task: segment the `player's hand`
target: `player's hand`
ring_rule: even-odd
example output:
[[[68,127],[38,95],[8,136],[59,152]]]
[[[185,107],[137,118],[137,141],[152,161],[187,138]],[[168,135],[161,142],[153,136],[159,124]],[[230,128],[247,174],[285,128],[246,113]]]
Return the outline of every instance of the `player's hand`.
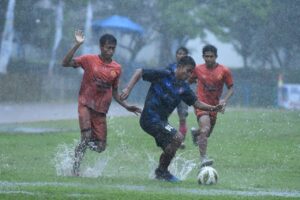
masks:
[[[221,112],[223,108],[223,105],[219,104],[216,106],[215,107],[213,111],[217,112]]]
[[[75,39],[76,43],[81,44],[83,43],[85,38],[82,30],[76,30],[75,33]]]
[[[138,107],[134,106],[127,106],[126,109],[131,112],[132,112],[138,116],[140,113],[141,115],[142,110]]]
[[[126,100],[128,97],[130,93],[129,89],[128,88],[124,88],[122,91],[122,93],[120,95],[120,99],[122,100]]]
[[[219,111],[223,114],[224,114],[226,105],[226,101],[222,99],[221,101],[220,99],[219,105],[222,105],[224,107]]]

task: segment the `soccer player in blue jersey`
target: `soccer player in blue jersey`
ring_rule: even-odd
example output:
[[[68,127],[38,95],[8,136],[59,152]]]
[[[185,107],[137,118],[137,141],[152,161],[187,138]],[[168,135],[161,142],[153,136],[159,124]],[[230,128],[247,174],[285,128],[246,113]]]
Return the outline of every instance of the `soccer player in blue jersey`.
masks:
[[[179,130],[184,137],[183,141],[180,146],[181,149],[184,149],[185,147],[184,141],[186,136],[187,130],[186,118],[188,117],[188,105],[182,101],[178,104],[177,109],[177,111],[179,119]],[[175,72],[175,71],[177,67],[177,62],[183,57],[188,55],[189,53],[188,49],[184,47],[179,47],[176,51],[176,62],[169,65],[168,67]]]
[[[169,172],[168,168],[183,140],[183,135],[168,123],[168,118],[181,101],[183,101],[190,106],[192,105],[197,108],[209,111],[220,111],[223,107],[222,105],[212,106],[199,101],[194,93],[190,88],[188,83],[186,81],[192,74],[193,70],[195,67],[195,62],[193,58],[189,56],[185,56],[178,61],[176,71],[167,68],[163,69],[137,69],[133,75],[127,87],[122,90],[121,99],[127,99],[135,84],[142,78],[151,83],[140,119],[140,124],[141,128],[155,139],[157,146],[161,147],[163,151],[159,160],[159,165],[155,172],[155,179],[173,182],[181,181]]]

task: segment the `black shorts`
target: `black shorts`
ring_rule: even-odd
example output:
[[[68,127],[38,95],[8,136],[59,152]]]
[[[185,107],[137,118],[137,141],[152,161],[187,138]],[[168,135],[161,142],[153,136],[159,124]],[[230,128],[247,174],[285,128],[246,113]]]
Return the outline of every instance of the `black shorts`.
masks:
[[[177,132],[177,130],[173,127],[166,121],[152,122],[150,120],[146,120],[141,117],[140,121],[140,125],[145,132],[154,137],[156,142],[157,146],[161,147],[163,150],[170,144],[173,139],[173,138]]]

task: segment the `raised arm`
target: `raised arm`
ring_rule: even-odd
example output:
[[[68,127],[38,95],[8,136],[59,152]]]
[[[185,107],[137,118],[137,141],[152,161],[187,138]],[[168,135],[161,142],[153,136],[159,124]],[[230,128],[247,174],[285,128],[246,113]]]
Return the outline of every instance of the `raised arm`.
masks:
[[[142,75],[142,69],[137,69],[131,78],[126,88],[123,89],[121,95],[120,94],[120,99],[123,100],[127,99],[130,94],[131,91],[137,82],[141,79]]]
[[[77,64],[73,59],[74,54],[84,41],[84,36],[82,31],[81,30],[77,30],[76,32],[75,30],[75,44],[64,57],[62,62],[62,66],[67,67],[76,67],[77,65]]]

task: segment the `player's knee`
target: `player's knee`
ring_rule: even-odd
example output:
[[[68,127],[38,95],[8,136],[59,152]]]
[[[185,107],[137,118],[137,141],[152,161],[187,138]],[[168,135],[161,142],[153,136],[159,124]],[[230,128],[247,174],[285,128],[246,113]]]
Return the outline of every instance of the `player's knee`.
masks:
[[[200,135],[205,135],[205,136],[209,135],[210,128],[206,126],[204,128],[203,126],[200,130]]]
[[[179,114],[178,115],[180,119],[184,119],[188,116],[188,112],[182,111],[177,113]]]
[[[174,142],[178,144],[181,144],[184,139],[184,136],[182,134],[178,133],[173,137]]]

